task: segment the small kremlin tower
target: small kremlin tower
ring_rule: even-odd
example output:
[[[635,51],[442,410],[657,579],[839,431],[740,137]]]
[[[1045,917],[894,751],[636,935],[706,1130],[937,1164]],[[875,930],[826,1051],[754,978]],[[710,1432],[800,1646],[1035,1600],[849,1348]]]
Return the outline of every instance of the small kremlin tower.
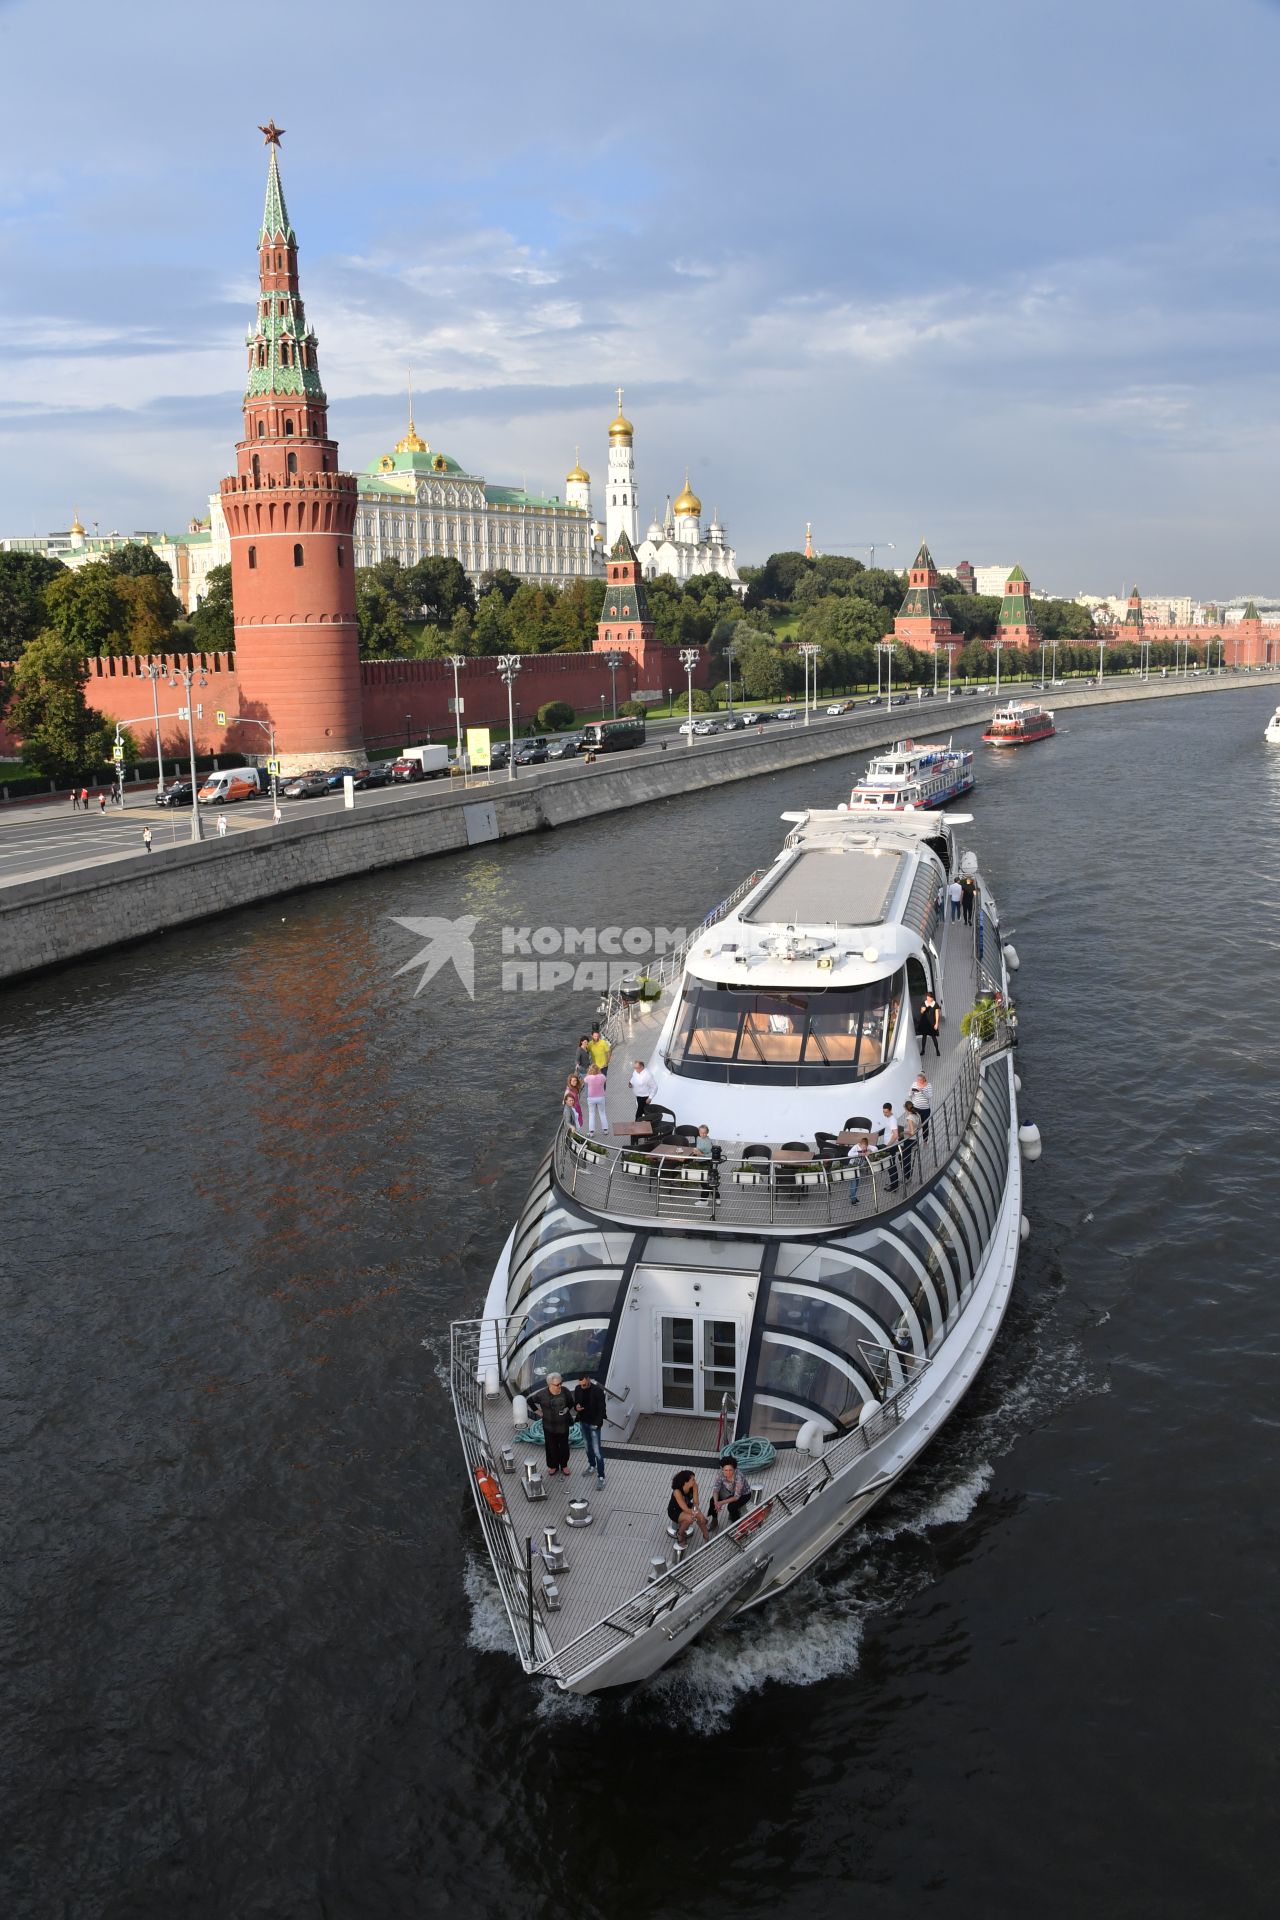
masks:
[[[1135,584],[1128,598],[1127,608],[1123,624],[1126,629],[1142,630],[1145,624],[1143,607],[1138,588]]]
[[[260,298],[248,345],[248,380],[244,400],[244,439],[237,445],[237,472],[221,482],[221,500],[230,535],[236,662],[241,712],[273,723],[283,772],[363,760],[360,671],[355,606],[353,532],[357,501],[357,478],[338,470],[338,444],[328,436],[326,397],[319,379],[316,337],[308,328],[298,286],[296,237],[289,220],[278,168],[278,145],[283,132],[272,121],[260,129],[270,150],[265,206],[259,245]],[[245,750],[259,751],[265,736],[246,728]]]
[[[606,587],[594,647],[596,652],[613,651],[629,655],[634,659],[639,684],[659,685],[662,669],[662,653],[656,641],[654,624],[650,616],[638,556],[626,532],[620,534],[609,554],[606,567]]]
[[[929,652],[956,638],[955,631],[942,603],[939,591],[939,575],[927,546],[923,540],[908,575],[908,590],[895,621],[893,638]]]
[[[1034,623],[1029,582],[1021,565],[1016,565],[1006,579],[999,613],[997,637],[1001,642],[1026,647],[1036,646],[1039,642],[1039,635]]]

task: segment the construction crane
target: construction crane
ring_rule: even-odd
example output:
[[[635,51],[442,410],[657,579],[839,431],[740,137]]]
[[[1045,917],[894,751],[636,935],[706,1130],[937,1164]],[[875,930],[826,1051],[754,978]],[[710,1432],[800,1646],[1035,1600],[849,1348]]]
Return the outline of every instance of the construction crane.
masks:
[[[825,547],[824,551],[835,553],[850,553],[867,552],[869,556],[868,567],[875,568],[875,556],[878,549],[896,551],[896,544],[891,541],[877,541]]]

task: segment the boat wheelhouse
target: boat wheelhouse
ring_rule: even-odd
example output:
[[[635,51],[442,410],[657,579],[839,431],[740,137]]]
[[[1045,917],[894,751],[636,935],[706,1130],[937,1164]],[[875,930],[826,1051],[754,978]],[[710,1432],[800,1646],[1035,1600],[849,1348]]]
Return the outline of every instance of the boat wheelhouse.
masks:
[[[1015,746],[1035,742],[1052,736],[1056,731],[1054,714],[1036,703],[1026,702],[1013,702],[997,709],[982,737],[985,744],[996,746]]]
[[[890,751],[873,757],[865,773],[853,788],[848,804],[850,811],[875,811],[933,810],[971,791],[974,783],[973,752],[939,744],[916,743],[909,739],[898,742]]]
[[[583,1694],[648,1678],[717,1621],[777,1594],[856,1525],[954,1411],[996,1336],[1012,1290],[1022,1221],[1012,1017],[997,909],[984,883],[973,925],[944,921],[939,903],[949,878],[978,864],[953,844],[961,819],[921,812],[864,820],[840,809],[798,815],[781,853],[711,914],[682,951],[614,994],[603,1011],[618,1067],[608,1078],[608,1137],[594,1137],[566,1119],[545,1155],[494,1272],[481,1318],[453,1326],[450,1379],[466,1467],[500,1595],[525,1669]],[[606,1485],[545,1475],[529,1402],[554,1372],[571,1384],[585,1371],[606,1391]],[[703,1499],[724,1447],[744,1463],[753,1489],[747,1511],[715,1532],[682,1546],[666,1518],[674,1471],[692,1468]],[[885,1104],[901,1115],[921,1065],[916,1015],[930,992],[944,1011],[927,1122],[905,1144],[876,1145]],[[658,1088],[641,1123],[627,1083],[631,1061],[647,1060]],[[693,1143],[702,1124],[716,1145],[710,1158]]]

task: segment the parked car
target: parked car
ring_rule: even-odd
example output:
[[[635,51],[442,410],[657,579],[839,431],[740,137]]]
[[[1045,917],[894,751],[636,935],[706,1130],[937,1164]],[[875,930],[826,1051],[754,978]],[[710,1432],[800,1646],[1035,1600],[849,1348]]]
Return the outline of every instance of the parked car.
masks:
[[[310,770],[294,777],[287,782],[282,789],[282,796],[289,798],[325,797],[329,792],[328,776],[326,770]]]
[[[506,767],[509,754],[509,742],[504,739],[491,741],[490,752],[490,768]]]
[[[425,777],[419,763],[415,760],[400,757],[392,762],[389,769],[390,780],[394,783],[409,783],[419,781]]]
[[[546,740],[532,739],[520,744],[517,749],[516,760],[518,765],[544,764],[548,761],[549,752]]]
[[[156,796],[155,805],[167,807],[185,807],[193,804],[194,790],[190,780],[175,780],[170,786]]]
[[[197,802],[206,805],[225,805],[241,799],[257,798],[263,790],[264,780],[256,768],[241,767],[210,773],[197,791]]]
[[[354,779],[355,790],[361,790],[386,787],[392,783],[390,767],[385,763],[375,763],[357,772]]]
[[[580,731],[554,739],[547,748],[547,759],[559,761],[576,759],[583,737]]]
[[[341,791],[346,775],[350,775],[355,784],[359,785],[362,770],[353,766],[340,766],[326,770],[326,780],[329,791]]]

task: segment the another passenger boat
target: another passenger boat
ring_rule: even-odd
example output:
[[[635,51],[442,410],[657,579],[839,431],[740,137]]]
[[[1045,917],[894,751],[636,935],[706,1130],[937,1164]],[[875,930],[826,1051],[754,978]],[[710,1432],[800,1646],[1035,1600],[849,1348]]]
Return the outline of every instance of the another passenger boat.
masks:
[[[1035,703],[1027,702],[1013,702],[996,710],[982,738],[985,744],[1001,747],[1032,743],[1052,736],[1056,731],[1054,714]]]
[[[1277,709],[1264,731],[1264,741],[1273,744],[1280,744],[1280,708]]]
[[[518,1657],[528,1671],[582,1695],[647,1679],[718,1623],[779,1593],[840,1542],[899,1479],[960,1403],[996,1338],[1011,1295],[1020,1241],[1022,1180],[1007,967],[1017,965],[973,853],[958,854],[952,834],[971,817],[916,811],[863,817],[838,809],[784,815],[793,827],[771,867],[751,874],[677,952],[610,998],[603,1010],[617,1065],[608,1085],[609,1139],[593,1138],[566,1119],[543,1159],[491,1279],[481,1318],[452,1326],[451,1386],[467,1477]],[[585,1369],[607,1394],[605,1487],[572,1456],[572,1478],[548,1476],[527,1400],[556,1372],[570,1388]],[[944,1011],[928,1126],[903,1147],[849,1160],[853,1136],[873,1132],[886,1102],[900,1115],[921,1063],[914,1016],[930,991]],[[732,1449],[753,1483],[750,1507],[682,1548],[666,1515],[676,1469],[693,1469],[703,1500],[724,1449]],[[643,1057],[657,1079],[649,1141],[637,1139],[627,1073]],[[973,925],[942,920],[943,888],[962,871],[981,886]],[[718,1146],[710,1160],[690,1143],[703,1122]]]
[[[907,739],[897,743],[890,751],[873,757],[864,776],[854,785],[848,804],[850,811],[899,811],[937,808],[968,793],[974,785],[973,752],[956,749],[951,745],[917,743]]]

